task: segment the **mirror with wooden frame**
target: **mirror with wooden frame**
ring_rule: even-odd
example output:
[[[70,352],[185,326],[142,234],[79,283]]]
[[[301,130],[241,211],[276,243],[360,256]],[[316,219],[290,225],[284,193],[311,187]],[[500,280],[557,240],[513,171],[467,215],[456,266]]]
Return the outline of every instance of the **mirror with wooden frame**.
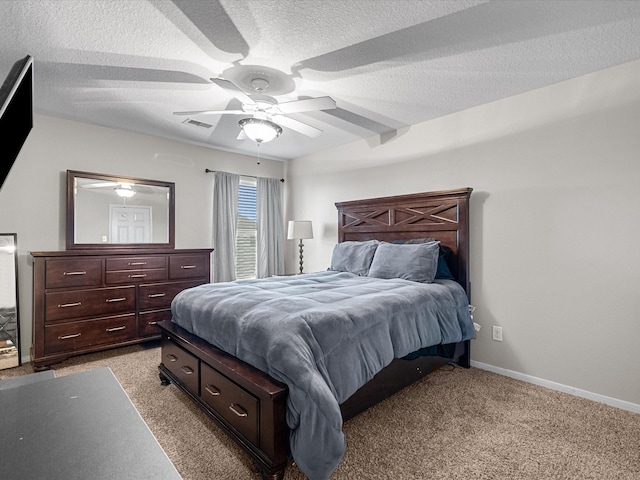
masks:
[[[175,183],[169,182],[68,170],[67,175],[67,221],[66,244],[69,249],[175,248]]]

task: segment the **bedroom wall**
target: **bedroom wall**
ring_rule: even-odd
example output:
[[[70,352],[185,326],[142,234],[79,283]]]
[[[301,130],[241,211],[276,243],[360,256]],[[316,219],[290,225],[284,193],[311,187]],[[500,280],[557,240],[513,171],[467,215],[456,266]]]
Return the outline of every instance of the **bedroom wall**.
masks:
[[[18,249],[19,288],[22,358],[27,360],[31,343],[32,299],[32,269],[29,252],[64,250],[66,245],[65,235],[66,209],[66,169],[170,181],[176,183],[176,248],[206,248],[212,246],[211,235],[213,176],[204,172],[206,168],[248,175],[281,178],[284,174],[284,163],[261,158],[259,166],[255,158],[186,144],[179,142],[125,132],[36,114],[33,129],[0,192],[0,232],[17,233]]]
[[[640,250],[637,246],[640,230],[640,60],[407,128],[385,142],[375,137],[295,160],[287,165],[288,218],[313,220],[316,238],[305,241],[305,271],[327,269],[337,236],[335,201],[471,186],[475,189],[471,197],[471,262],[472,302],[477,308],[474,319],[483,326],[472,345],[472,358],[476,365],[640,412],[640,359],[637,344],[640,333]],[[492,325],[503,326],[503,343],[491,340]],[[287,271],[296,271],[295,251],[289,251]]]

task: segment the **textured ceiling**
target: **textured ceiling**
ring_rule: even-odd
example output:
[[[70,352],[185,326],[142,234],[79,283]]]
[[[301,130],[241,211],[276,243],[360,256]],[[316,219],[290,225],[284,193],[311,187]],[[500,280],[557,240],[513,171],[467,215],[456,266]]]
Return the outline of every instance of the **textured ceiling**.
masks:
[[[35,58],[35,109],[37,113],[192,143],[256,156],[258,145],[250,140],[237,140],[239,115],[213,115],[175,116],[174,111],[239,109],[240,102],[209,79],[220,77],[242,84],[257,74],[272,80],[269,94],[281,102],[328,95],[336,101],[337,109],[288,115],[324,131],[315,139],[285,128],[280,138],[260,146],[260,156],[288,160],[362,138],[388,133],[400,128],[640,58],[640,2],[636,1],[312,0],[0,0],[0,78],[6,76],[14,62],[28,54]],[[182,123],[189,118],[212,125],[210,129]]]

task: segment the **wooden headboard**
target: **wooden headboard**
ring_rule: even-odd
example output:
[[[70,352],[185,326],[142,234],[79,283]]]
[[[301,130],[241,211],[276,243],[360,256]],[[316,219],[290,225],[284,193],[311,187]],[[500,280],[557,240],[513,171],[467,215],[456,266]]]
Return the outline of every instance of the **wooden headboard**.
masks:
[[[469,265],[469,198],[473,188],[464,188],[455,190],[437,191],[342,202],[335,203],[338,213],[338,241],[362,241],[374,239],[382,241],[405,240],[430,237],[438,240],[453,251],[454,258],[448,262],[457,281],[462,285],[469,296],[470,290],[468,273]]]

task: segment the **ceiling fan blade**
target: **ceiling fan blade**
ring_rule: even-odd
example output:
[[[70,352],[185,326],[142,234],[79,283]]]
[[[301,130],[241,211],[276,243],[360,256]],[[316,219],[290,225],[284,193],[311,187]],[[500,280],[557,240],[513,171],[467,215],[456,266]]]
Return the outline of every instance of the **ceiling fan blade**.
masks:
[[[236,136],[236,140],[240,140],[238,141],[244,140],[248,138],[244,130],[242,129],[240,129],[240,131],[237,137]]]
[[[336,103],[334,99],[327,96],[322,97],[312,98],[288,102],[280,103],[279,102],[278,107],[281,112],[286,114],[293,113],[311,111],[336,109]]]
[[[255,104],[254,100],[252,99],[232,82],[228,80],[217,78],[211,78],[212,82],[239,100],[244,104]]]
[[[221,0],[210,0],[207,2],[194,2],[191,0],[173,0],[173,3],[208,40],[217,48],[225,52],[242,55],[243,59],[247,57],[249,53],[249,46],[220,1]]]
[[[97,81],[138,82],[197,84],[209,85],[207,79],[194,74],[178,70],[165,70],[137,67],[128,67],[109,65],[103,65],[81,64],[61,62],[41,61],[39,65],[39,73],[44,71],[48,74],[54,74],[61,82],[76,85],[80,83],[89,83]],[[114,60],[120,60],[120,56],[114,56]]]
[[[236,114],[236,115],[240,114],[247,115],[247,113],[242,110],[202,110],[200,111],[185,111],[173,112],[174,115],[182,116],[197,115],[220,114],[220,115],[227,114]]]
[[[77,185],[81,188],[85,189],[102,188],[112,187],[119,184],[116,182],[94,182],[96,183],[91,183],[81,184]]]
[[[273,121],[283,127],[285,127],[312,138],[316,138],[322,134],[322,130],[289,117],[282,115],[277,115],[273,117]]]

